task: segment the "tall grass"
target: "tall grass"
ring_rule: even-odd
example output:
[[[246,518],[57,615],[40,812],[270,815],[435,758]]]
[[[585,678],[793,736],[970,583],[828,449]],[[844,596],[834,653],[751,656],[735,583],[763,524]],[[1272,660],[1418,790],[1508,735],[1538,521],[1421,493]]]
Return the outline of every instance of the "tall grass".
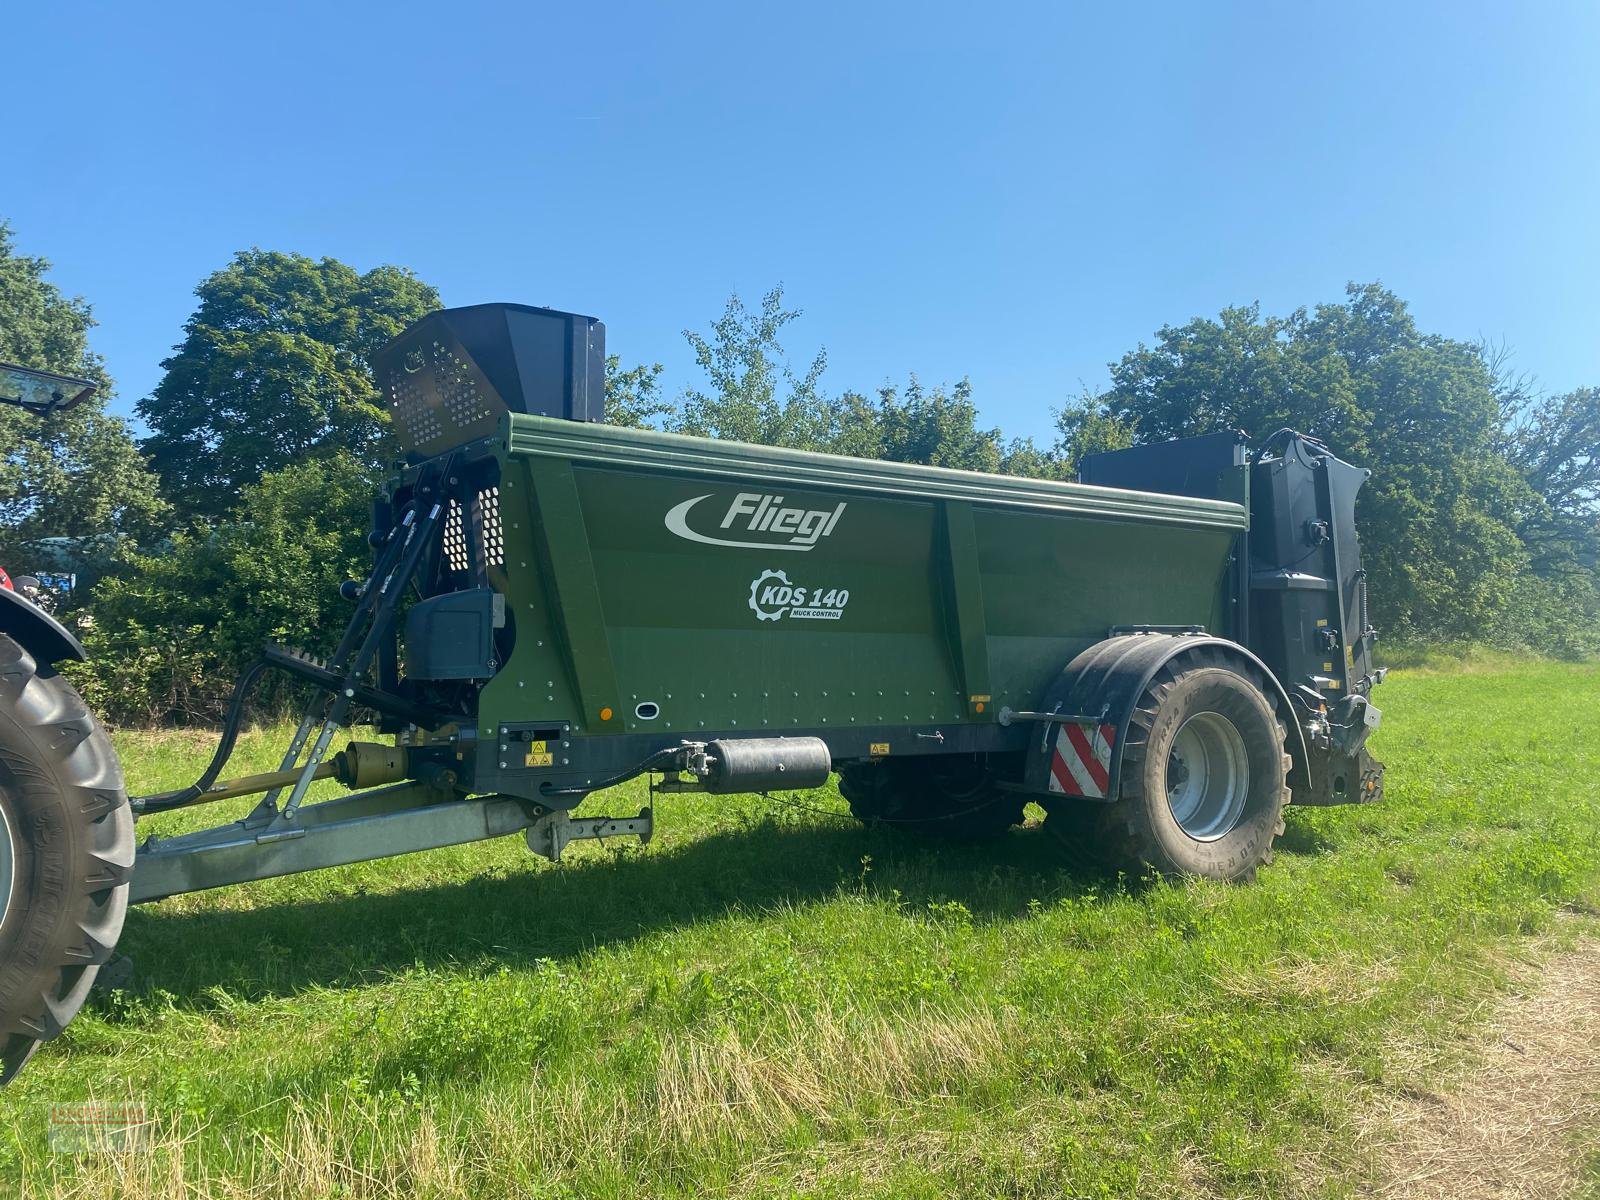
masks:
[[[1251,887],[1107,879],[1071,862],[1035,827],[984,846],[944,845],[854,827],[833,791],[797,799],[658,797],[655,843],[582,845],[552,868],[510,839],[167,901],[132,914],[122,947],[138,961],[139,990],[98,1004],[1,1096],[0,1176],[37,1195],[166,1197],[891,1196],[1357,1195],[1373,1169],[1363,1131],[1374,1092],[1415,1086],[1450,1063],[1454,1042],[1560,911],[1600,912],[1600,669],[1522,662],[1464,674],[1418,671],[1390,676],[1376,751],[1389,762],[1389,798],[1377,807],[1293,811],[1277,862]],[[44,1148],[45,1107],[86,1098],[144,1101],[157,1121],[149,1150],[125,1156],[54,1157]],[[122,748],[139,789],[186,783],[206,751],[190,738],[125,734]],[[639,784],[591,799],[582,812],[631,812],[650,798]],[[241,767],[269,766],[276,730],[248,737]],[[151,824],[164,833],[217,815],[189,812]]]

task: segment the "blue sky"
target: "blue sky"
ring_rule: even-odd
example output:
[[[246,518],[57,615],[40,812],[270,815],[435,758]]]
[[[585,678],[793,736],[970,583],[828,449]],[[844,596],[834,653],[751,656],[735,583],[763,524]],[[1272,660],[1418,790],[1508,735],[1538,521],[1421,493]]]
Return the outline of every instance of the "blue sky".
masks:
[[[22,250],[52,258],[58,285],[93,302],[122,412],[154,385],[204,275],[248,245],[413,267],[453,304],[512,299],[597,314],[625,362],[662,360],[674,391],[693,377],[681,329],[708,324],[734,289],[752,300],[777,281],[806,313],[790,340],[797,357],[825,345],[833,391],[917,374],[930,383],[970,376],[985,419],[1013,433],[1048,437],[1051,407],[1106,378],[1106,364],[1162,326],[1253,299],[1275,312],[1340,297],[1345,281],[1380,279],[1409,301],[1424,329],[1504,341],[1550,391],[1600,381],[1600,4],[1364,4],[484,4],[448,4],[11,4],[0,20],[8,45],[0,204]]]

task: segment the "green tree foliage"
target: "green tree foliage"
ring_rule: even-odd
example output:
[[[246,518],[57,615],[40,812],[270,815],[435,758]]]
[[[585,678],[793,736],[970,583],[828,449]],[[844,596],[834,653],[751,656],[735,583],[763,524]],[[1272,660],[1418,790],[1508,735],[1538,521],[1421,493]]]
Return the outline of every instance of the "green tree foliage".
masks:
[[[370,558],[365,539],[376,480],[372,470],[344,449],[269,473],[245,488],[237,506],[212,527],[195,525],[148,554],[134,556],[125,575],[104,580],[95,591],[94,622],[86,637],[92,660],[82,685],[94,707],[113,718],[143,722],[214,720],[220,715],[239,671],[269,639],[321,654],[329,652],[350,618],[350,606],[336,594],[342,580],[364,576]]]
[[[691,329],[683,331],[706,378],[710,389],[689,388],[670,424],[677,432],[747,442],[823,450],[829,443],[832,431],[832,411],[819,392],[819,382],[826,365],[826,353],[819,350],[803,373],[796,373],[789,365],[779,337],[802,311],[784,308],[782,285],[765,294],[756,310],[749,309],[736,294],[731,296],[721,317],[712,324],[709,337]]]
[[[1526,508],[1518,528],[1540,574],[1569,574],[1594,571],[1600,563],[1600,388],[1584,388],[1560,395],[1527,397],[1510,415],[1504,437],[1503,451],[1537,496],[1537,502]]]
[[[1054,458],[1025,439],[1006,442],[998,429],[981,429],[969,379],[951,388],[926,386],[913,374],[903,389],[886,383],[872,396],[851,390],[828,398],[820,387],[827,354],[819,349],[803,374],[792,371],[782,343],[783,332],[803,314],[784,307],[781,285],[766,293],[754,311],[733,294],[708,337],[689,329],[684,333],[706,378],[705,387],[687,389],[677,407],[660,402],[657,385],[661,367],[608,371],[608,405],[614,395],[622,400],[616,424],[638,424],[637,411],[676,432],[872,458],[973,470],[1047,476],[1061,473]]]
[[[825,448],[833,452],[862,457],[977,471],[1046,476],[1056,474],[1056,465],[1049,455],[1024,438],[1007,442],[998,428],[981,429],[970,381],[964,378],[952,388],[926,386],[913,374],[903,389],[887,384],[879,388],[874,399],[848,391],[833,404],[832,431]]]
[[[621,366],[620,356],[607,355],[605,366],[605,421],[609,424],[631,428],[653,427],[664,417],[675,411],[671,403],[665,399],[660,390],[660,377],[664,369],[663,364],[637,365],[625,371]]]
[[[1030,438],[1012,438],[1006,444],[999,468],[1000,473],[1033,478],[1065,480],[1073,478],[1069,464],[1049,449],[1040,447]]]
[[[215,516],[228,509],[242,489],[269,473],[312,458],[346,453],[362,464],[373,465],[385,458],[386,413],[368,367],[374,352],[411,323],[440,305],[437,292],[406,269],[384,265],[362,274],[340,261],[254,249],[236,254],[233,261],[198,285],[199,306],[186,323],[184,340],[163,364],[166,375],[137,409],[153,431],[143,445],[167,492],[184,513]]]
[[[1505,369],[1508,356],[1502,348],[1485,346],[1485,357],[1496,377],[1503,422],[1501,452],[1526,482],[1534,497],[1520,512],[1517,529],[1529,556],[1533,574],[1522,581],[1505,617],[1490,636],[1496,642],[1577,656],[1600,651],[1600,388],[1583,388],[1560,395],[1541,395],[1527,376],[1513,376]]]
[[[1086,455],[1130,448],[1137,443],[1138,420],[1136,416],[1117,416],[1108,411],[1107,404],[1097,397],[1085,395],[1066,403],[1054,415],[1058,436],[1054,449],[1054,466],[1065,475],[1075,477],[1078,465]]]
[[[894,461],[980,471],[998,471],[1004,452],[999,429],[980,430],[970,381],[964,378],[948,391],[942,387],[926,388],[913,374],[902,393],[887,385],[880,389],[874,418],[878,433],[878,453],[874,456]]]
[[[58,537],[94,539],[105,549],[122,537],[147,537],[167,515],[153,479],[122,421],[105,411],[113,386],[99,357],[89,350],[86,336],[95,323],[85,302],[67,298],[45,278],[48,261],[15,252],[10,226],[0,221],[0,361],[92,379],[99,385],[95,395],[69,412],[43,416],[0,405],[0,562],[14,572],[35,569],[41,541]]]
[[[1373,468],[1374,477],[1361,496],[1360,516],[1377,621],[1393,633],[1445,638],[1477,636],[1505,617],[1529,560],[1516,526],[1535,498],[1523,475],[1498,451],[1502,430],[1493,376],[1479,347],[1420,332],[1402,301],[1378,284],[1350,285],[1344,302],[1265,318],[1254,305],[1160,330],[1154,346],[1141,346],[1112,366],[1112,387],[1102,398],[1104,416],[1134,429],[1142,442],[1240,427],[1259,441],[1279,427],[1292,427],[1324,439],[1347,459]]]
[[[1498,646],[1572,658],[1600,655],[1600,580],[1593,571],[1571,571],[1549,576],[1527,573],[1514,581],[1512,599],[1494,622],[1477,632],[1474,639]]]

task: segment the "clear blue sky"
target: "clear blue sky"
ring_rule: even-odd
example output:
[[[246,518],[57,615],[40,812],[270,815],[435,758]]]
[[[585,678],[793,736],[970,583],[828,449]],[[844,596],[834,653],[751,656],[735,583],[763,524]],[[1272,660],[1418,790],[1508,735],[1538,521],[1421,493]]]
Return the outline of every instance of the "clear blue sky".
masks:
[[[1340,297],[1345,281],[1381,279],[1409,301],[1424,329],[1505,340],[1550,391],[1600,382],[1600,6],[1596,4],[877,4],[447,4],[11,4],[3,20],[7,69],[0,203],[22,250],[53,259],[57,284],[92,301],[121,412],[153,386],[204,275],[248,245],[413,267],[453,304],[512,299],[597,314],[624,361],[662,360],[674,391],[692,377],[681,329],[710,322],[733,289],[752,299],[778,280],[806,315],[791,339],[796,354],[827,346],[831,389],[867,388],[914,370],[929,382],[971,376],[985,419],[1015,434],[1048,435],[1051,406],[1106,379],[1106,364],[1163,325],[1256,299],[1273,311]]]

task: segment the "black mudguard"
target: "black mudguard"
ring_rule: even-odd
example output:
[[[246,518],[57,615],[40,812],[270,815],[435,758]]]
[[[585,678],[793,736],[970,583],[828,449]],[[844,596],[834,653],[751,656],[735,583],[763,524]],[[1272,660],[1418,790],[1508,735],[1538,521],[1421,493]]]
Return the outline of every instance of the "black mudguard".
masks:
[[[21,646],[39,663],[54,663],[68,659],[83,661],[88,657],[85,649],[76,637],[51,615],[14,591],[0,587],[0,632],[9,636]]]

